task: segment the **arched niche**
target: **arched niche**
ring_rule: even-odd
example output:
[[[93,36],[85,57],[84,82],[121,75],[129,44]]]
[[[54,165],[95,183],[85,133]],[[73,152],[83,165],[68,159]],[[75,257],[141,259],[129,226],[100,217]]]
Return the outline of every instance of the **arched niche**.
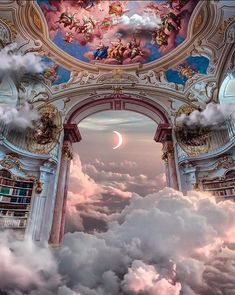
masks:
[[[235,73],[233,74],[229,74],[224,80],[220,88],[219,93],[219,102],[222,104],[231,103],[235,103]]]
[[[15,84],[13,80],[9,77],[0,77],[0,106],[3,105],[10,105],[15,106],[17,102],[18,98],[18,92]]]

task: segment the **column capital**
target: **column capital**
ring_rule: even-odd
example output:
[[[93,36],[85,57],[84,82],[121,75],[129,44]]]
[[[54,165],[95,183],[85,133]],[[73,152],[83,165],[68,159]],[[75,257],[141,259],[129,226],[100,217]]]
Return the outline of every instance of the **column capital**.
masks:
[[[78,142],[82,140],[81,135],[78,128],[77,124],[64,124],[64,140],[66,141],[70,141],[72,143]]]
[[[163,143],[163,144],[168,141],[172,141],[172,129],[169,123],[161,123],[159,124],[154,137],[154,140],[157,142]]]

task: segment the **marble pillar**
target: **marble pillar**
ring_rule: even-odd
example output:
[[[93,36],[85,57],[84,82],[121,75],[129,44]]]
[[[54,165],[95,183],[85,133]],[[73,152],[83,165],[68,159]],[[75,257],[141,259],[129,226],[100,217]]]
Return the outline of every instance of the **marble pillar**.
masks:
[[[70,160],[70,156],[67,151],[68,147],[72,144],[68,141],[64,141],[62,149],[61,160],[60,164],[59,179],[57,189],[56,198],[55,202],[52,226],[50,238],[50,243],[53,244],[59,244],[60,230],[62,217],[63,201],[64,201],[65,189],[67,178],[67,168],[71,159]]]
[[[163,158],[167,167],[168,181],[168,186],[177,190],[179,189],[178,185],[176,167],[175,156],[173,142],[171,141],[166,141],[164,142],[163,143]]]
[[[68,187],[69,180],[70,168],[71,161],[73,156],[72,155],[71,147],[70,146],[70,151],[68,151],[68,158],[69,156],[71,160],[68,162],[67,166],[66,177],[64,189],[64,194],[62,210],[61,223],[60,229],[59,242],[60,244],[63,240],[64,234],[65,223],[66,207],[67,203]]]
[[[52,224],[50,237],[49,242],[54,245],[59,245],[62,240],[63,240],[64,232],[65,217],[67,197],[68,184],[70,165],[72,157],[72,143],[80,141],[81,137],[78,128],[76,124],[65,124],[64,127],[64,139],[62,147],[60,166],[56,197],[54,208],[54,211]]]
[[[172,129],[169,123],[162,123],[164,124],[159,124],[155,135],[154,140],[157,142],[161,142],[163,146],[162,149],[163,153],[162,158],[164,160],[165,164],[166,175],[167,185],[168,186],[177,190],[179,189],[177,176],[176,165],[174,148],[172,136]]]

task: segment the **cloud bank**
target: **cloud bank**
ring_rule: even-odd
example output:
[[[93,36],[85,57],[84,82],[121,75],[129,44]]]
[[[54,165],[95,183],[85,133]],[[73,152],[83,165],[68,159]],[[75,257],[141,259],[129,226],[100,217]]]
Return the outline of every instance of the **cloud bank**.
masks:
[[[114,220],[109,222],[107,232],[91,234],[79,232],[65,234],[64,244],[58,249],[37,246],[29,241],[16,241],[5,234],[1,234],[0,245],[1,260],[0,279],[0,290],[5,294],[58,295],[105,295],[109,294],[118,295],[144,294],[149,295],[230,295],[235,293],[235,248],[234,244],[235,222],[235,204],[230,201],[216,203],[214,199],[204,193],[192,192],[187,196],[183,196],[180,192],[167,188],[158,192],[142,197],[135,194],[128,205]]]
[[[230,117],[230,118],[235,119],[235,103],[231,104],[219,104],[209,103],[203,111],[194,110],[188,117],[186,114],[182,114],[181,116],[177,118],[177,122],[180,126],[184,125],[191,126],[211,126],[216,125],[222,123],[227,119]]]
[[[106,229],[108,220],[110,220],[115,213],[120,211],[127,205],[134,192],[145,195],[165,186],[164,174],[160,174],[152,178],[144,174],[139,174],[139,168],[137,163],[133,161],[110,162],[104,163],[103,161],[96,159],[90,163],[82,165],[78,155],[77,154],[73,161],[71,169],[68,197],[66,220],[66,231],[86,230],[90,232],[95,229],[100,231]],[[130,168],[134,172],[129,175]]]

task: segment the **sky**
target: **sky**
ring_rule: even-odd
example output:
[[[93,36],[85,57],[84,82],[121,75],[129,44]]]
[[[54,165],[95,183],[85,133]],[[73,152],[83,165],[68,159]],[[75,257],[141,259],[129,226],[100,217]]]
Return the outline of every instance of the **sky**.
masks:
[[[157,124],[147,117],[137,113],[128,111],[105,111],[92,115],[85,119],[79,124],[79,128],[82,138],[81,142],[73,145],[75,157],[72,166],[69,187],[69,201],[72,204],[67,212],[66,231],[82,230],[90,232],[94,230],[105,230],[108,215],[118,212],[126,206],[134,193],[141,195],[145,195],[161,189],[165,186],[165,177],[164,164],[161,158],[162,151],[162,147],[161,143],[156,143],[153,139],[157,128]],[[117,149],[112,149],[118,142],[117,135],[112,131],[117,131],[123,136],[123,144]],[[96,187],[96,189],[89,191],[87,196],[85,186]],[[79,184],[79,191],[84,191],[86,198],[77,193]],[[82,185],[81,178],[85,177],[90,180],[88,184],[86,180]],[[82,221],[77,224],[76,220]],[[76,223],[76,228],[72,225]]]

